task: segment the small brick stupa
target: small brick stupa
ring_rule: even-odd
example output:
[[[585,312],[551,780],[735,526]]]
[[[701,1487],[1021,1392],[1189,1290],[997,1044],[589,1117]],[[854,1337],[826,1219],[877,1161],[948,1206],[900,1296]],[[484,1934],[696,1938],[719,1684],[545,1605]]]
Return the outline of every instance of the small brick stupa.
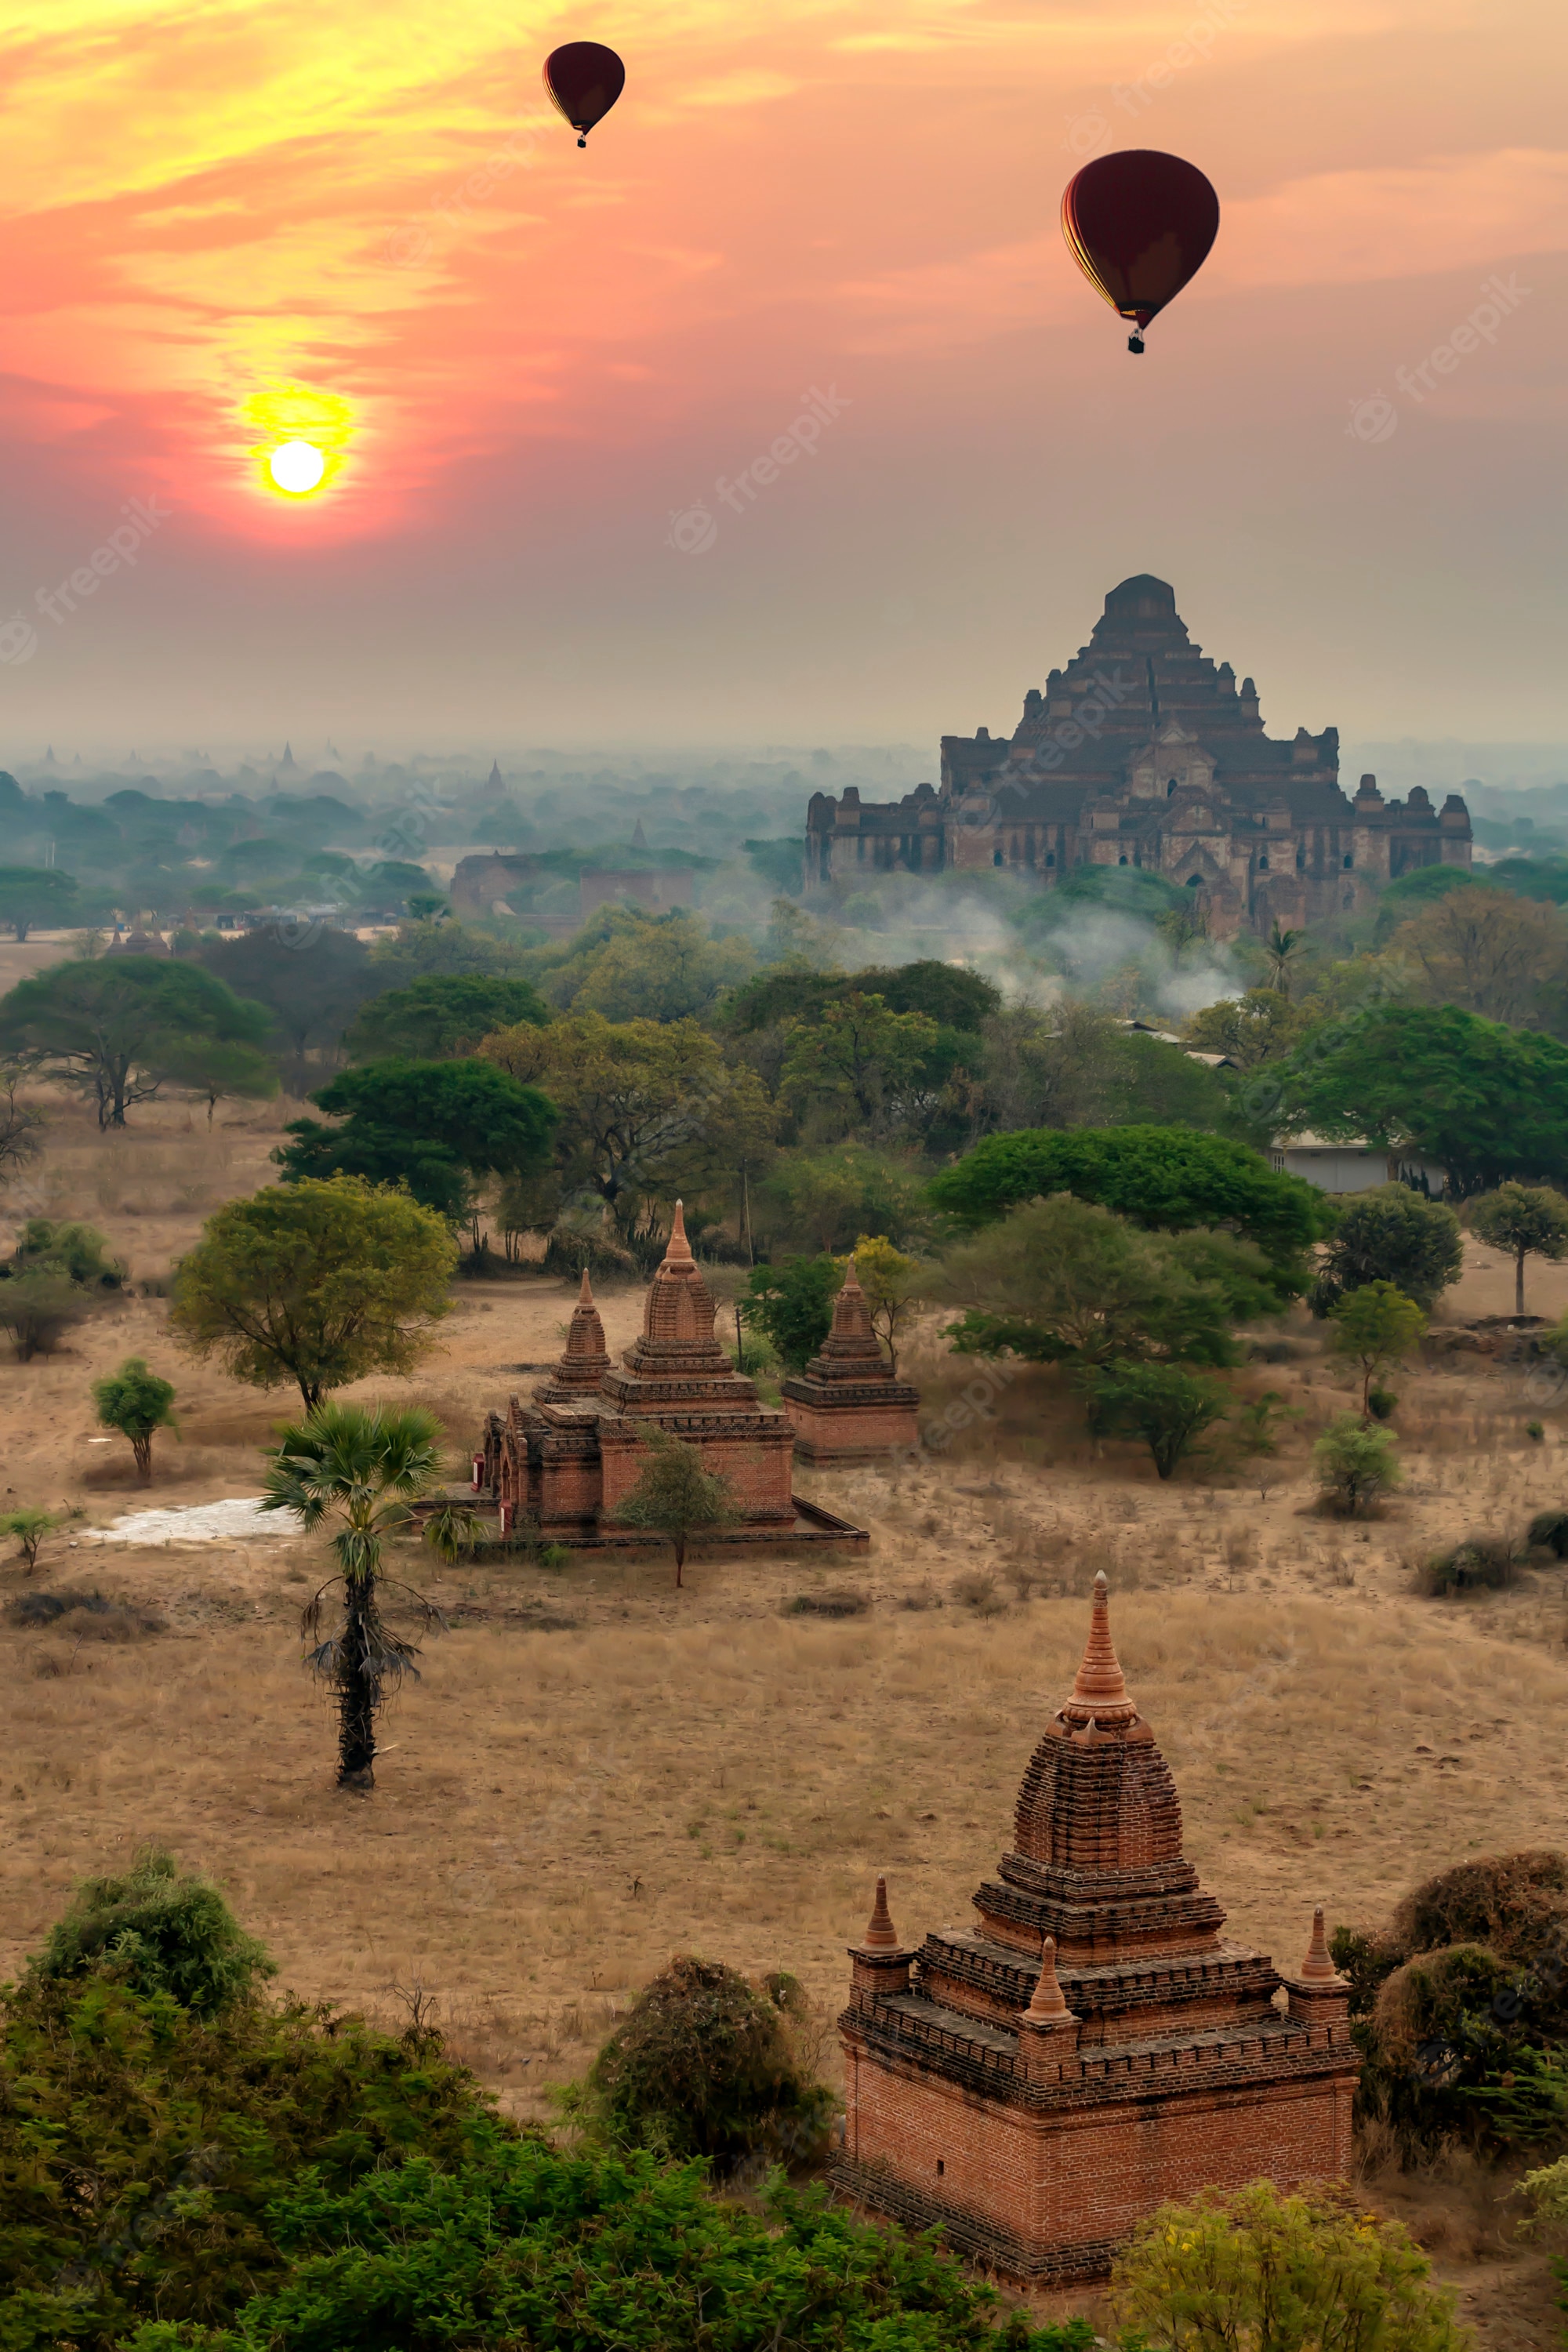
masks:
[[[785,1380],[781,1389],[784,1409],[795,1429],[797,1451],[805,1462],[824,1465],[847,1465],[877,1459],[893,1450],[906,1451],[918,1444],[918,1391],[896,1379],[886,1364],[872,1325],[870,1310],[851,1259],[844,1285],[835,1301],[831,1331],[820,1353],[809,1361],[804,1373]]]
[[[944,2223],[951,2243],[1016,2277],[1065,2280],[1102,2275],[1132,2224],[1166,2200],[1268,2176],[1285,2188],[1345,2172],[1359,2059],[1349,2036],[1347,1982],[1333,1969],[1319,1909],[1300,1975],[1283,1979],[1265,1955],[1222,1937],[1224,1914],[1182,1854],[1182,1816],[1171,1774],[1125,1685],[1110,1639],[1104,1575],[1096,1579],[1090,1633],[1072,1694],[1050,1723],[1023,1775],[1012,1849],[974,1897],[977,1926],[930,1935],[918,1951],[900,1946],[879,1879],[871,1919],[853,1958],[851,2003],[839,2021],[847,2055],[847,2123],[835,2169],[839,2190],[918,2228]]]
[[[678,1201],[667,1251],[646,1296],[642,1333],[614,1368],[586,1272],[570,1325],[565,1351],[526,1406],[513,1396],[505,1415],[488,1415],[482,1450],[474,1456],[474,1486],[496,1499],[504,1537],[528,1528],[552,1542],[616,1541],[616,1507],[640,1479],[649,1455],[645,1430],[652,1423],[700,1449],[706,1469],[727,1478],[738,1517],[727,1541],[845,1541],[864,1547],[865,1532],[792,1495],[793,1431],[784,1413],[762,1405],[753,1382],[734,1370],[714,1334],[714,1301],[693,1258]]]

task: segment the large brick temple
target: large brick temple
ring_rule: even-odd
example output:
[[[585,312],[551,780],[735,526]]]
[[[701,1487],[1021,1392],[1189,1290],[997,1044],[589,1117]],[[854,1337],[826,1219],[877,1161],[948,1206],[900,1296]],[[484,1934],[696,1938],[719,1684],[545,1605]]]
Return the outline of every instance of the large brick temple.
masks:
[[[1282,1977],[1267,1956],[1223,1937],[1224,1913],[1182,1853],[1182,1815],[1172,1776],[1125,1684],[1110,1635],[1106,1579],[1096,1578],[1089,1635],[1075,1684],[1027,1763],[1016,1808],[1013,1848],[974,1897],[977,1925],[929,1934],[918,1950],[900,1945],[879,1879],[871,1919],[853,1958],[851,2001],[839,2021],[847,2058],[846,2128],[834,2167],[839,2191],[918,2228],[942,2223],[952,2244],[1014,2276],[1066,2280],[1102,2275],[1131,2226],[1166,2200],[1268,2176],[1283,2187],[1343,2174],[1351,2158],[1351,2108],[1360,2064],[1348,2023],[1348,1983],[1333,1969],[1318,1910],[1300,1972]]]
[[[1387,881],[1428,864],[1471,865],[1471,824],[1464,800],[1450,793],[1439,813],[1419,785],[1402,801],[1384,801],[1373,776],[1363,774],[1352,802],[1340,786],[1338,730],[1278,740],[1267,735],[1254,681],[1205,657],[1177,614],[1173,588],[1150,575],[1135,575],[1111,591],[1088,644],[1026,698],[1012,737],[943,736],[940,790],[926,782],[895,803],[862,803],[858,788],[811,797],[806,820],[806,887],[809,894],[891,870],[1008,869],[1044,889],[1084,864],[1144,867],[1194,891],[1216,936],[1300,925],[1364,905]]]
[[[762,1404],[753,1381],[733,1368],[714,1333],[715,1304],[693,1256],[677,1201],[667,1252],[646,1294],[642,1333],[614,1365],[585,1271],[563,1357],[526,1405],[513,1395],[505,1414],[489,1412],[473,1464],[473,1489],[494,1507],[502,1541],[518,1536],[570,1545],[647,1544],[648,1537],[616,1526],[618,1507],[639,1480],[647,1461],[650,1427],[694,1446],[708,1471],[728,1481],[736,1520],[723,1534],[725,1544],[826,1542],[863,1550],[868,1535],[792,1490],[796,1431],[786,1413]],[[893,1400],[894,1411],[879,1414],[861,1362],[861,1391],[846,1400],[836,1419],[857,1435],[868,1421],[892,1431],[902,1401],[914,1395],[882,1368],[879,1388]],[[829,1460],[835,1415],[824,1419]]]

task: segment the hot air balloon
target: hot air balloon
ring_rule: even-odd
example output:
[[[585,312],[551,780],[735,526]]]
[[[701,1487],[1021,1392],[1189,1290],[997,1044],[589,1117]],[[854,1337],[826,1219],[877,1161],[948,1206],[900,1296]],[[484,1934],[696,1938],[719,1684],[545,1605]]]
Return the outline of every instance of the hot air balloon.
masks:
[[[1144,348],[1142,331],[1194,277],[1212,247],[1220,220],[1217,194],[1203,173],[1181,158],[1155,151],[1135,150],[1109,153],[1087,164],[1068,185],[1062,202],[1062,230],[1072,254],[1088,278],[1121,318],[1136,324],[1128,350],[1141,354]]]
[[[590,41],[568,43],[551,53],[543,67],[543,87],[555,108],[578,133],[578,147],[585,147],[587,132],[606,115],[625,89],[626,70],[620,57],[607,47]]]

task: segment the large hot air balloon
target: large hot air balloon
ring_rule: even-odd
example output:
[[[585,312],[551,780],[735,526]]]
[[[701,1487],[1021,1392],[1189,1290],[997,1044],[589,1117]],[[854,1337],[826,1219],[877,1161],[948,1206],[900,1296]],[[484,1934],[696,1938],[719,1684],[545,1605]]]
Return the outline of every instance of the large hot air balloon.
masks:
[[[1144,348],[1142,331],[1194,277],[1212,247],[1220,219],[1217,194],[1203,173],[1181,158],[1156,151],[1134,150],[1109,153],[1085,165],[1067,186],[1062,202],[1062,230],[1072,254],[1088,278],[1121,318],[1136,324],[1128,350],[1140,354]]]
[[[583,40],[560,47],[548,57],[543,68],[543,86],[553,105],[578,133],[578,146],[585,147],[587,132],[605,116],[623,91],[626,79],[625,66],[616,52],[598,43]]]

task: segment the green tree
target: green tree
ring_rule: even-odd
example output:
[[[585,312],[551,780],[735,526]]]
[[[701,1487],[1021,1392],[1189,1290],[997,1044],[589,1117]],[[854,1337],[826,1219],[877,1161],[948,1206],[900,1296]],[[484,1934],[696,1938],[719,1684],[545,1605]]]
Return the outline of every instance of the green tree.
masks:
[[[309,1411],[331,1390],[376,1371],[405,1374],[429,1350],[433,1324],[448,1311],[447,1286],[458,1254],[445,1220],[395,1189],[342,1175],[328,1181],[303,1180],[231,1202],[207,1221],[199,1243],[177,1265],[169,1325],[179,1342],[201,1357],[217,1356],[231,1377],[263,1389],[295,1381]]]
[[[344,1122],[335,1129],[312,1119],[291,1122],[285,1131],[294,1139],[275,1155],[289,1181],[345,1174],[377,1182],[405,1182],[415,1199],[453,1219],[465,1213],[471,1177],[488,1174],[527,1180],[549,1166],[555,1108],[534,1087],[523,1086],[487,1059],[372,1062],[341,1074],[311,1097],[318,1107]]]
[[[837,1257],[823,1255],[814,1257],[795,1257],[752,1268],[741,1305],[743,1319],[762,1329],[788,1371],[799,1372],[821,1349],[831,1330],[834,1300],[844,1281],[844,1265]]]
[[[618,1524],[645,1530],[670,1543],[675,1553],[676,1586],[681,1588],[686,1550],[692,1538],[715,1536],[734,1525],[739,1515],[730,1480],[705,1469],[700,1449],[648,1423],[638,1429],[649,1450],[649,1458],[635,1486],[618,1503],[614,1515]]]
[[[302,1620],[311,1668],[332,1692],[339,1716],[338,1786],[362,1793],[374,1788],[377,1716],[406,1675],[417,1678],[417,1648],[386,1623],[380,1595],[389,1590],[412,1605],[426,1625],[441,1622],[438,1612],[417,1592],[382,1573],[383,1549],[387,1537],[405,1531],[414,1520],[414,1506],[441,1496],[445,1486],[441,1424],[435,1414],[414,1407],[394,1412],[330,1402],[314,1406],[303,1423],[286,1425],[266,1457],[261,1508],[295,1514],[307,1535],[334,1521],[331,1541],[337,1573],[308,1602]],[[479,1530],[479,1521],[464,1507],[448,1504],[425,1517],[424,1538],[442,1559],[454,1560]]]
[[[218,1885],[197,1874],[181,1874],[174,1856],[154,1845],[137,1853],[128,1872],[82,1882],[26,1972],[34,1983],[65,1983],[95,1975],[110,1977],[144,1999],[164,1994],[198,2017],[211,2018],[253,1999],[261,1980],[279,1973],[262,1944],[241,1928]]]
[[[1026,1203],[947,1255],[932,1281],[934,1294],[967,1310],[949,1336],[960,1352],[991,1355],[1010,1352],[1029,1360],[1070,1363],[1083,1369],[1126,1361],[1159,1360],[1222,1366],[1237,1360],[1232,1326],[1281,1309],[1268,1262],[1258,1251],[1227,1234],[1163,1235],[1146,1232],[1096,1204],[1059,1194]]]
[[[153,958],[105,957],[95,961],[61,962],[20,982],[0,1003],[0,1049],[58,1082],[77,1087],[95,1099],[100,1127],[124,1126],[127,1108],[158,1093],[175,1057],[200,1041],[258,1046],[270,1027],[265,1009],[236,998],[222,982],[195,964]]]
[[[1458,1218],[1452,1210],[1396,1181],[1352,1196],[1339,1207],[1337,1224],[1326,1246],[1311,1294],[1314,1313],[1325,1315],[1338,1298],[1372,1282],[1392,1283],[1429,1313],[1442,1290],[1457,1281],[1463,1270],[1463,1236]]]
[[[206,1100],[208,1127],[212,1125],[217,1101],[225,1099],[267,1099],[279,1092],[279,1072],[270,1057],[252,1045],[196,1035],[187,1043],[176,1041],[163,1057],[163,1067],[167,1079]]]
[[[932,1181],[930,1193],[936,1205],[973,1230],[993,1222],[1020,1202],[1064,1191],[1150,1229],[1229,1228],[1267,1254],[1292,1280],[1299,1255],[1332,1225],[1332,1213],[1322,1195],[1300,1180],[1273,1171],[1263,1155],[1235,1140],[1179,1128],[1129,1126],[1037,1130],[993,1136]]]
[[[362,1005],[344,1039],[352,1061],[374,1063],[391,1058],[425,1062],[473,1055],[483,1038],[498,1030],[522,1024],[544,1026],[552,1013],[531,982],[520,977],[490,973],[427,974],[401,988],[390,990]]]
[[[681,1955],[643,1989],[593,2063],[582,2107],[613,2145],[650,2150],[665,2160],[703,2158],[723,2171],[763,2154],[795,2164],[825,2142],[836,2100],[827,2087],[814,2079],[798,2029],[810,2012],[795,1979],[774,1974],[758,1988],[725,1964]]]
[[[29,1266],[0,1281],[0,1327],[11,1339],[16,1361],[28,1362],[40,1353],[48,1355],[64,1332],[89,1318],[101,1301],[71,1280],[65,1269],[47,1262]]]
[[[22,1227],[10,1265],[14,1273],[45,1265],[57,1267],[83,1290],[105,1292],[121,1289],[128,1271],[123,1261],[110,1255],[107,1236],[86,1221],[29,1218]]]
[[[763,1228],[774,1245],[844,1255],[857,1234],[877,1234],[900,1243],[930,1221],[923,1180],[908,1162],[849,1138],[818,1151],[794,1150],[782,1154],[757,1190]]]
[[[68,1522],[74,1513],[54,1513],[37,1507],[25,1507],[0,1516],[0,1534],[14,1538],[17,1546],[17,1557],[23,1560],[26,1573],[31,1574],[36,1568],[40,1549],[48,1537]]]
[[[897,1377],[899,1335],[918,1309],[924,1294],[928,1271],[917,1259],[897,1250],[886,1237],[861,1234],[853,1247],[854,1272],[869,1307],[872,1328],[888,1352],[889,1371]]]
[[[31,928],[58,928],[72,919],[79,888],[73,876],[59,869],[0,866],[0,923],[10,927],[18,942],[25,941]]]
[[[1306,948],[1306,934],[1302,931],[1284,929],[1276,919],[1265,945],[1268,966],[1270,988],[1288,1000],[1290,993],[1290,967]]]
[[[1306,1024],[1299,1008],[1293,1007],[1286,992],[1273,988],[1254,988],[1239,998],[1226,998],[1196,1013],[1186,1024],[1185,1041],[1194,1050],[1227,1055],[1242,1070],[1254,1070],[1266,1063],[1281,1060],[1289,1054]]]
[[[20,1098],[26,1074],[16,1064],[0,1063],[0,1187],[9,1183],[38,1155],[47,1121],[41,1108]]]
[[[1390,1282],[1377,1280],[1346,1293],[1330,1311],[1335,1328],[1332,1343],[1335,1353],[1355,1363],[1363,1376],[1363,1415],[1370,1418],[1369,1396],[1373,1380],[1403,1360],[1426,1329],[1427,1318],[1421,1307]]]
[[[977,972],[936,960],[923,960],[895,967],[871,967],[848,974],[820,970],[773,969],[760,974],[734,992],[725,1010],[726,1024],[740,1035],[791,1021],[817,1022],[829,1003],[876,995],[895,1014],[921,1013],[940,1026],[977,1036],[1002,1008],[1001,991]]]
[[[776,1118],[753,1071],[730,1067],[718,1045],[695,1021],[610,1023],[595,1013],[560,1018],[542,1030],[521,1026],[500,1031],[484,1042],[481,1054],[524,1085],[542,1087],[559,1113],[555,1149],[564,1194],[586,1195],[610,1211],[623,1243],[634,1234],[638,1219],[680,1192],[689,1202],[722,1184],[729,1192],[741,1168],[755,1169],[771,1144]]]
[[[1568,1202],[1558,1190],[1528,1187],[1510,1181],[1477,1202],[1470,1212],[1470,1226],[1481,1242],[1514,1256],[1516,1279],[1516,1315],[1522,1317],[1525,1311],[1524,1276],[1525,1258],[1531,1254],[1557,1263],[1568,1255]]]
[[[782,1064],[781,1094],[795,1116],[835,1124],[841,1133],[856,1126],[873,1126],[899,1111],[917,1087],[938,1040],[938,1025],[921,1013],[895,1013],[881,997],[853,995],[826,1003],[818,1020],[797,1024],[789,1034]]]
[[[156,1430],[166,1427],[177,1433],[178,1425],[174,1409],[175,1391],[174,1385],[151,1371],[144,1360],[132,1356],[121,1364],[117,1372],[93,1383],[91,1392],[100,1425],[123,1434],[131,1444],[138,1476],[143,1485],[152,1479],[152,1442]]]
[[[482,974],[530,977],[527,951],[458,920],[425,918],[401,924],[394,936],[377,940],[370,950],[371,976],[375,988],[384,991],[406,986],[426,975]]]
[[[1339,1139],[1369,1139],[1440,1163],[1461,1194],[1493,1188],[1510,1179],[1568,1180],[1568,1047],[1548,1035],[1516,1031],[1454,1007],[1388,1005],[1307,1035],[1280,1073],[1284,1122]]]
[[[755,963],[754,950],[738,936],[715,941],[701,920],[679,908],[655,919],[629,909],[616,910],[608,937],[584,961],[569,997],[560,996],[577,1013],[596,1013],[614,1024],[647,1017],[661,1023],[708,1018],[728,991],[748,977]]]
[[[1096,1428],[1107,1433],[1125,1430],[1144,1440],[1162,1482],[1168,1480],[1210,1424],[1228,1414],[1234,1402],[1229,1388],[1211,1375],[1195,1375],[1173,1363],[1121,1360],[1094,1370],[1087,1387]]]
[[[1540,1018],[1544,1005],[1568,983],[1568,929],[1557,907],[1524,900],[1507,891],[1483,886],[1450,892],[1410,918],[1394,933],[1389,950],[1410,967],[1417,992],[1431,1003],[1457,1007],[1489,1020],[1532,1027]]]
[[[1206,2189],[1192,2204],[1167,2203],[1137,2225],[1113,2267],[1111,2294],[1119,2317],[1144,2341],[1199,2352],[1304,2352],[1307,2347],[1335,2347],[1335,2352],[1467,2352],[1469,2336],[1455,2321],[1453,2294],[1430,2284],[1430,2263],[1399,2224],[1363,2212],[1349,2190],[1334,2183],[1285,2194],[1261,2179],[1239,2190]]]
[[[236,994],[263,1004],[289,1056],[291,1091],[302,1089],[310,1055],[336,1046],[356,1007],[386,982],[371,962],[369,948],[353,933],[330,925],[310,926],[303,931],[275,924],[203,942],[196,960]]]
[[[1313,1460],[1322,1505],[1341,1516],[1352,1517],[1369,1514],[1385,1493],[1404,1483],[1393,1434],[1352,1412],[1337,1416],[1313,1446]]]

